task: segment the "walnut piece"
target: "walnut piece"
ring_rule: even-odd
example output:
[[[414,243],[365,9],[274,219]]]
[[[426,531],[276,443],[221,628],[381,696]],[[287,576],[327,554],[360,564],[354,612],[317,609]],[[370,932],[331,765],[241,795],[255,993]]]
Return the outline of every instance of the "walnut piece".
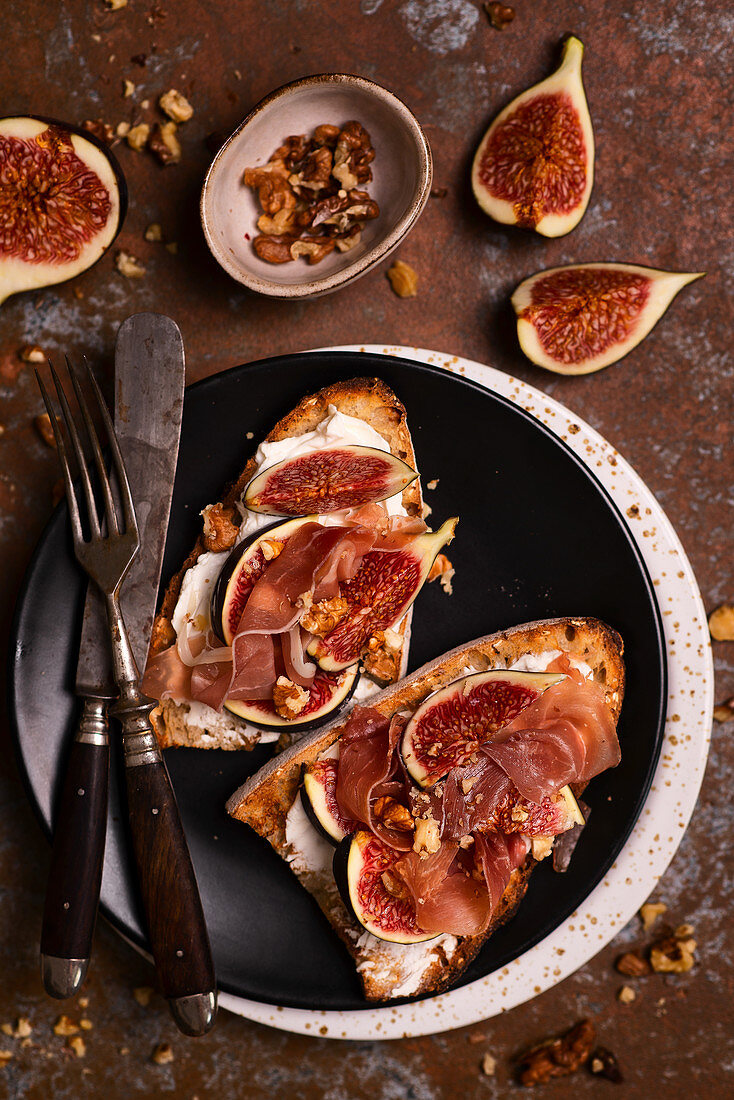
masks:
[[[363,654],[363,665],[366,672],[381,683],[393,682],[399,678],[400,660],[400,648],[402,644],[402,637],[396,632],[391,630],[381,631],[377,630],[368,640],[366,650]]]
[[[87,119],[82,124],[82,128],[104,144],[110,145],[114,139],[115,135],[114,131],[111,125],[100,119],[91,120]]]
[[[627,952],[618,957],[615,963],[615,969],[620,973],[626,976],[634,977],[638,977],[646,975],[650,973],[650,966],[646,959],[637,952]]]
[[[152,653],[156,654],[173,645],[176,639],[176,633],[169,618],[158,614],[154,620],[151,634],[150,647]]]
[[[50,417],[48,413],[44,413],[34,417],[34,425],[39,435],[45,444],[52,449],[56,449],[56,441]],[[58,417],[56,418],[57,428],[59,425]]]
[[[718,723],[722,723],[731,720],[734,716],[734,697],[732,697],[722,703],[718,704],[714,707],[713,716],[714,720]]]
[[[146,268],[137,257],[122,250],[118,250],[115,256],[115,267],[120,274],[127,278],[135,279],[144,277],[146,273]]]
[[[331,631],[345,617],[349,609],[348,601],[341,597],[335,597],[329,600],[323,600],[309,606],[301,618],[301,625],[312,634],[323,637]]]
[[[291,254],[290,249],[296,238],[289,236],[259,236],[253,239],[253,248],[259,258],[267,262],[277,264],[290,262],[293,258]]]
[[[650,953],[650,963],[654,972],[669,973],[685,973],[692,969],[695,961],[694,956],[697,944],[693,938],[679,938],[675,935],[663,937],[651,946]]]
[[[161,242],[163,238],[162,226],[158,223],[151,223],[146,228],[144,232],[144,239],[150,242]]]
[[[45,351],[39,345],[25,345],[19,352],[20,359],[25,362],[34,363],[45,363],[48,357]]]
[[[581,1068],[589,1059],[595,1038],[595,1029],[589,1020],[582,1020],[561,1038],[546,1043],[528,1052],[521,1061],[520,1084],[527,1086],[546,1083],[553,1078],[567,1076]]]
[[[532,856],[537,861],[541,861],[551,854],[554,840],[554,836],[534,836],[531,840]]]
[[[182,154],[181,146],[177,136],[177,126],[175,122],[171,121],[164,123],[156,123],[148,140],[148,147],[162,165],[176,164],[180,162]]]
[[[515,19],[515,12],[513,8],[498,2],[488,2],[483,5],[491,24],[495,29],[502,30]]]
[[[423,858],[438,851],[441,845],[439,822],[432,817],[418,819],[415,824],[415,835],[413,849]]]
[[[164,1065],[169,1064],[174,1061],[174,1053],[170,1044],[165,1043],[161,1043],[156,1045],[152,1053],[152,1061],[158,1065]]]
[[[657,903],[648,902],[641,906],[639,913],[643,926],[643,930],[646,932],[652,928],[659,916],[667,911],[667,905],[661,902]]]
[[[136,86],[134,82],[128,79],[123,79],[123,97],[128,98],[132,96],[136,88]]]
[[[133,996],[137,1003],[143,1007],[148,1007],[154,992],[153,988],[148,986],[143,986],[137,987],[133,990]]]
[[[453,595],[452,581],[455,574],[455,570],[447,556],[442,553],[439,553],[433,563],[429,572],[427,580],[431,582],[438,579],[442,588],[447,595]]]
[[[277,714],[286,719],[290,719],[301,713],[309,701],[309,693],[302,687],[293,683],[287,676],[279,676],[273,691],[273,703]]]
[[[160,96],[159,101],[159,105],[163,112],[172,120],[176,123],[182,123],[191,119],[194,113],[193,108],[189,102],[180,92],[173,88]]]
[[[71,1021],[69,1017],[62,1014],[57,1019],[53,1027],[54,1034],[58,1036],[70,1036],[76,1034],[79,1030],[78,1026]]]
[[[391,797],[384,796],[377,799],[374,804],[373,811],[376,817],[385,825],[399,831],[413,831],[416,827],[414,819],[409,810]]]
[[[150,126],[146,123],[140,123],[128,129],[125,136],[128,145],[136,152],[141,152],[144,148],[148,140],[150,133]]]
[[[309,238],[297,239],[290,247],[291,258],[296,259],[300,256],[307,256],[310,266],[320,262],[325,256],[333,251],[335,247],[335,242],[328,238]]]
[[[712,612],[708,620],[709,627],[711,635],[716,641],[730,641],[734,640],[734,605],[728,604],[723,604]]]
[[[394,293],[401,298],[417,297],[418,274],[409,264],[397,259],[388,270],[387,275]]]
[[[483,1056],[481,1067],[482,1074],[488,1077],[493,1077],[496,1071],[497,1061],[491,1054],[488,1053]]]
[[[203,518],[203,539],[206,550],[214,552],[230,549],[235,544],[239,531],[239,526],[233,522],[235,511],[233,507],[226,507],[220,503],[206,506],[201,514]]]
[[[77,1058],[83,1058],[86,1053],[86,1045],[83,1039],[80,1035],[76,1035],[67,1040],[67,1045],[73,1052]]]
[[[636,994],[634,989],[628,985],[624,985],[619,990],[617,994],[617,998],[619,1002],[625,1005],[632,1003],[636,998]]]
[[[615,1083],[622,1083],[623,1077],[616,1056],[606,1048],[599,1046],[592,1053],[588,1065],[591,1073],[609,1080]]]

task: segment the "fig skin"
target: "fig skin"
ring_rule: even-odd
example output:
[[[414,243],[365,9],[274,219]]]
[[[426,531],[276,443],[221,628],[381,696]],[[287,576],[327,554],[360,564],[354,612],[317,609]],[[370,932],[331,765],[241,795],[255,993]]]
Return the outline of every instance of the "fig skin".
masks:
[[[673,299],[683,287],[704,276],[705,272],[691,273],[676,273],[629,264],[601,262],[561,266],[537,273],[519,284],[511,299],[517,318],[518,339],[525,355],[536,365],[560,374],[571,375],[582,375],[595,372],[623,358],[646,337],[665,312]],[[533,293],[543,281],[561,273],[598,270],[624,273],[635,278],[638,285],[640,277],[649,281],[647,300],[633,318],[627,335],[622,339],[611,343],[599,353],[579,356],[576,361],[565,362],[555,358],[543,344],[533,319],[533,311],[539,307],[533,301]],[[585,325],[584,318],[577,320],[581,339]],[[565,300],[559,296],[560,303]]]
[[[521,93],[497,115],[482,139],[475,155],[471,171],[472,188],[477,202],[486,213],[502,224],[523,226],[547,237],[557,237],[567,234],[579,223],[587,207],[593,186],[594,172],[594,142],[593,129],[583,85],[581,68],[584,48],[580,40],[572,34],[564,43],[561,65],[551,76]],[[577,124],[576,136],[583,141],[584,177],[583,189],[573,206],[566,210],[559,212],[541,210],[536,212],[532,186],[528,187],[522,201],[507,199],[491,191],[482,176],[486,166],[485,154],[498,128],[539,97],[551,97],[562,96],[565,106],[570,106]],[[530,141],[531,148],[538,144],[534,136]],[[574,152],[568,147],[566,153]]]
[[[105,226],[85,243],[76,260],[58,263],[34,263],[15,257],[0,257],[0,304],[13,294],[58,284],[75,277],[88,269],[107,252],[121,229],[127,210],[128,195],[124,176],[117,160],[110,150],[92,134],[72,124],[40,115],[13,115],[0,118],[0,137],[32,138],[48,127],[56,127],[69,135],[75,152],[87,167],[97,175],[110,194],[111,209]]]

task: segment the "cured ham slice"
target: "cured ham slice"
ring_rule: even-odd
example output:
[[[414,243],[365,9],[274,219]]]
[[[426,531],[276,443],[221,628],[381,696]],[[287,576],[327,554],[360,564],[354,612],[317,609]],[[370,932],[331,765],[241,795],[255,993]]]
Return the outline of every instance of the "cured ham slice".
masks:
[[[497,764],[483,753],[479,751],[477,763],[453,769],[444,782],[443,795],[441,802],[441,836],[458,838],[481,828],[495,827],[497,810],[519,794],[505,771]]]
[[[405,804],[407,800],[407,783],[400,765],[396,748],[402,734],[405,720],[398,716],[388,719],[372,708],[356,706],[353,710],[339,744],[339,760],[336,789],[336,798],[342,815],[362,823],[389,845],[400,850],[409,850],[414,842],[412,832],[389,827],[376,816],[374,809],[376,800],[385,796]]]

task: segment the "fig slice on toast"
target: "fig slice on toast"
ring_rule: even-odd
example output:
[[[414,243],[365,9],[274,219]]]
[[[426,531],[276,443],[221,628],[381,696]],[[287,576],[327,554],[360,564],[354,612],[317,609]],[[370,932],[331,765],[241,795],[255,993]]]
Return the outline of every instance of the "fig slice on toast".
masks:
[[[309,698],[304,708],[292,718],[285,718],[277,712],[272,700],[257,700],[241,701],[226,699],[223,705],[229,711],[256,727],[265,728],[281,727],[285,730],[303,732],[313,729],[336,717],[341,709],[351,699],[360,676],[360,667],[356,663],[346,669],[335,672],[329,672],[319,669],[308,691]]]
[[[389,452],[365,446],[346,445],[321,450],[283,460],[258,473],[247,486],[244,497],[245,506],[250,510],[266,514],[300,516],[312,513],[324,514],[383,500],[400,492],[419,475],[406,462]]]
[[[401,747],[402,758],[411,777],[422,787],[430,787],[455,767],[463,764],[480,745],[489,740],[550,686],[564,679],[563,675],[502,670],[493,670],[464,676],[429,696],[413,713],[404,731]]]
[[[338,768],[339,746],[335,743],[305,770],[301,790],[301,800],[307,815],[319,833],[333,844],[338,844],[347,836],[357,831],[358,823],[342,816],[336,798],[336,787]]]

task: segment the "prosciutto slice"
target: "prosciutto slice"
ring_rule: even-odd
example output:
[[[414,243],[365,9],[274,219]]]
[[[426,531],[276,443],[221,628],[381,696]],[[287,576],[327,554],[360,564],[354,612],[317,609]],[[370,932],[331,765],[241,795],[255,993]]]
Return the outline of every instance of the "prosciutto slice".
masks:
[[[621,757],[614,721],[601,687],[577,673],[550,687],[505,727],[494,740],[483,745],[483,752],[504,771],[524,797],[534,802],[556,793],[566,784],[586,782],[607,768],[617,766]]]
[[[478,829],[494,826],[493,817],[500,806],[517,794],[516,788],[505,771],[480,750],[477,762],[452,769],[444,783],[444,791],[441,806],[441,836],[449,838],[459,838]]]

